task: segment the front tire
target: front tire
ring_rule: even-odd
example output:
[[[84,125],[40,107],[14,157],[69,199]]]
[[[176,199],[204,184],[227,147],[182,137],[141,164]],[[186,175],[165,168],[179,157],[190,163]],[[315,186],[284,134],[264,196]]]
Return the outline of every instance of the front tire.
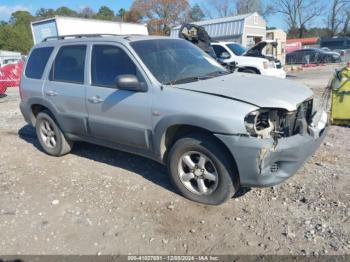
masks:
[[[168,167],[171,179],[174,185],[183,196],[193,201],[205,204],[214,205],[222,204],[232,197],[238,189],[238,176],[231,159],[227,156],[226,151],[214,138],[208,135],[193,134],[177,140],[171,149],[168,156]]]
[[[59,157],[64,155],[70,152],[72,148],[73,144],[71,141],[67,140],[62,131],[54,119],[54,117],[47,111],[43,111],[38,114],[36,121],[36,133],[40,144],[42,148],[46,153],[50,155]]]

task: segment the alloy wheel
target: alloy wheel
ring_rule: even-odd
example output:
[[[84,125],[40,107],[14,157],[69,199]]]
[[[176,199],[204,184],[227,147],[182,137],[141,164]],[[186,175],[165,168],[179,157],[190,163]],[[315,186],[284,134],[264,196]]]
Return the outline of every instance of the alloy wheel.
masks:
[[[55,148],[57,144],[57,137],[54,129],[48,120],[44,119],[40,124],[40,135],[42,140],[47,147],[51,148]]]
[[[186,188],[193,193],[200,195],[209,195],[214,192],[218,185],[218,173],[213,163],[208,156],[202,153],[194,151],[184,153],[178,163],[178,174],[181,181]]]

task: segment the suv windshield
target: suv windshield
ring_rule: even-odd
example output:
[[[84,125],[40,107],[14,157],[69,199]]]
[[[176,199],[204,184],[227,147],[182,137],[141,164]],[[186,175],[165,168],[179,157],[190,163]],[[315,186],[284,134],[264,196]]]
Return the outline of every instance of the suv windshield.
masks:
[[[232,44],[227,44],[227,46],[235,55],[239,56],[243,55],[246,51],[246,49],[242,46],[238,44],[230,43]]]
[[[131,45],[141,59],[158,81],[164,84],[170,84],[191,82],[206,78],[214,77],[229,73],[211,57],[195,46],[187,41],[174,39],[155,39],[153,40],[144,40],[132,42]]]

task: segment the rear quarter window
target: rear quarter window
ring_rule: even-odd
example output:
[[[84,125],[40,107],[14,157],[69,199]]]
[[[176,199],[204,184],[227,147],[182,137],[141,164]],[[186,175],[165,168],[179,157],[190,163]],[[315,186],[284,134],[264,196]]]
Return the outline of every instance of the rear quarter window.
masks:
[[[41,79],[43,75],[46,65],[53,50],[53,47],[44,47],[40,48],[37,48],[32,51],[27,64],[25,73],[26,77],[34,79]]]

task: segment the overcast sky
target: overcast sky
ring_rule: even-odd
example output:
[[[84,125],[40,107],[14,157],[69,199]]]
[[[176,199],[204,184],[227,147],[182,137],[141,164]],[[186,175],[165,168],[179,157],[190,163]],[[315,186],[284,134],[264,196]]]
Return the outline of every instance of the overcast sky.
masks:
[[[77,10],[84,8],[86,5],[97,11],[100,6],[105,5],[109,7],[116,12],[122,8],[128,9],[133,1],[131,0],[106,0],[102,1],[94,0],[53,0],[49,1],[45,0],[32,0],[28,1],[22,0],[0,0],[0,21],[3,20],[7,21],[10,17],[11,13],[17,10],[25,10],[30,11],[33,15],[40,7],[47,8],[51,8],[55,9],[62,6],[66,6],[72,9]],[[279,28],[286,29],[286,25],[284,19],[279,15],[273,15],[268,18],[268,25],[273,26]],[[320,18],[313,24],[319,26],[323,26],[324,24],[323,18]],[[190,0],[191,4],[198,3],[202,3],[205,1],[197,0]],[[328,0],[320,0],[320,2],[324,1],[328,2]],[[262,0],[266,2],[269,2],[269,0]]]

